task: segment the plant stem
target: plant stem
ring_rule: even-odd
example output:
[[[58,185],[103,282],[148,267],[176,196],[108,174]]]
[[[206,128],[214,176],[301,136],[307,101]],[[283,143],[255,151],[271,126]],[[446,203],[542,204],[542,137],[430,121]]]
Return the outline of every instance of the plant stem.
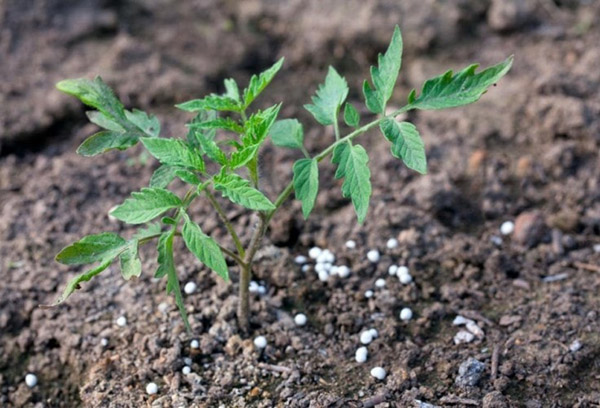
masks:
[[[267,219],[265,213],[259,213],[259,220],[253,234],[244,258],[244,263],[240,265],[239,299],[238,311],[237,315],[240,328],[243,333],[249,333],[249,284],[251,276],[252,263],[255,255],[259,247],[266,230],[267,224]]]
[[[245,254],[245,251],[239,237],[234,229],[232,224],[228,219],[223,209],[214,196],[208,189],[205,189],[206,196],[218,214],[224,224],[232,239],[238,252],[239,256],[243,258]]]

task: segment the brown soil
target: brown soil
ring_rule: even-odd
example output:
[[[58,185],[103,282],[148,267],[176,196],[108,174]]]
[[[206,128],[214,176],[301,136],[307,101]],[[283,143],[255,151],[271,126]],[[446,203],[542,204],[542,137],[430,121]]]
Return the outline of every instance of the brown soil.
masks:
[[[0,406],[13,407],[274,407],[428,407],[418,401],[439,406],[527,407],[591,407],[600,405],[600,254],[592,249],[600,240],[600,36],[598,3],[572,0],[330,1],[111,1],[7,0],[0,7],[0,272]],[[283,55],[287,64],[262,102],[284,101],[283,117],[297,116],[304,122],[310,151],[319,151],[332,135],[320,127],[301,108],[331,63],[346,74],[352,87],[351,101],[360,104],[359,84],[397,22],[403,29],[407,49],[395,102],[429,76],[479,60],[484,66],[515,53],[514,69],[476,105],[448,111],[410,113],[427,143],[431,174],[419,177],[390,156],[388,145],[376,131],[362,138],[372,160],[373,199],[366,224],[358,226],[350,204],[342,199],[330,165],[324,167],[316,210],[306,223],[301,218],[298,202],[290,202],[277,216],[255,269],[255,278],[265,282],[268,294],[252,298],[252,338],[240,339],[235,318],[237,284],[224,284],[177,245],[180,280],[198,282],[198,292],[186,298],[194,335],[188,336],[163,283],[152,280],[155,252],[144,248],[144,276],[126,284],[113,269],[92,280],[63,306],[48,310],[37,306],[52,301],[76,270],[57,266],[52,256],[63,246],[87,234],[105,231],[131,232],[106,217],[107,210],[147,182],[156,164],[140,155],[139,149],[87,159],[75,155],[75,148],[94,128],[85,122],[82,107],[51,88],[58,79],[100,73],[127,104],[157,112],[166,135],[180,135],[185,116],[171,107],[174,102],[220,90],[222,79],[231,76],[242,82]],[[312,271],[304,273],[291,260],[316,244],[330,249],[353,270],[350,278],[321,283]],[[262,153],[266,193],[271,197],[289,180],[294,153],[267,146]],[[458,313],[475,320],[486,336],[468,344],[455,345],[453,319]],[[459,366],[472,357],[484,364],[483,376],[470,387],[458,382]],[[373,327],[380,331],[363,365],[353,361],[361,330]],[[224,232],[204,204],[194,214],[208,233],[224,238]],[[415,282],[406,286],[386,274],[391,263],[408,264]],[[232,207],[230,213],[247,241],[252,219]],[[517,221],[515,234],[494,243],[505,220]],[[366,251],[376,247],[384,254],[377,267],[366,261]],[[362,294],[380,277],[388,283],[368,300]],[[259,354],[251,343],[253,335],[265,335],[269,345]],[[309,317],[306,327],[296,328],[291,318],[300,310]],[[397,314],[406,305],[414,311],[414,320],[402,323]],[[30,390],[23,381],[27,372],[37,373],[39,384]],[[389,372],[381,382],[368,374],[378,364]],[[144,387],[152,380],[159,385],[159,394],[148,397]],[[400,246],[390,251],[384,245],[389,237],[398,237]],[[192,359],[192,375],[180,374],[187,357]],[[124,329],[114,323],[123,314],[129,319]],[[345,240],[357,240],[357,250],[345,249]],[[190,349],[190,339],[199,339],[200,349]],[[169,305],[166,314],[157,309],[162,301]],[[576,340],[582,345],[576,352],[569,349]]]

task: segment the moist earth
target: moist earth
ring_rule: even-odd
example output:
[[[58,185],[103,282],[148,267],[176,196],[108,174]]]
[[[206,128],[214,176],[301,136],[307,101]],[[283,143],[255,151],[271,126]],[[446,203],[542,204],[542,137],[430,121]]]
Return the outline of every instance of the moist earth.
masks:
[[[8,407],[452,407],[591,407],[600,405],[600,158],[600,50],[599,7],[596,2],[571,0],[331,1],[108,1],[6,0],[0,6],[0,267],[0,405]],[[153,277],[156,253],[144,247],[144,275],[125,283],[113,267],[90,282],[60,307],[44,309],[78,270],[57,265],[52,255],[84,235],[108,230],[131,235],[131,229],[106,217],[109,209],[146,184],[156,165],[137,148],[87,159],[74,154],[76,147],[95,127],[86,123],[83,106],[52,88],[58,79],[101,74],[127,106],[150,110],[161,118],[164,136],[180,136],[187,116],[172,107],[173,103],[221,90],[222,79],[232,76],[242,83],[283,55],[287,63],[258,105],[284,101],[280,117],[297,117],[304,123],[308,150],[318,152],[334,137],[331,129],[320,128],[302,107],[332,64],[349,79],[351,103],[362,107],[360,85],[379,52],[384,50],[396,22],[403,28],[405,47],[404,65],[393,100],[397,105],[428,77],[477,61],[486,66],[515,54],[514,68],[475,105],[442,112],[412,112],[406,117],[417,125],[428,147],[429,175],[417,176],[389,154],[389,145],[375,130],[361,138],[371,158],[373,197],[366,223],[358,225],[351,204],[342,197],[331,164],[325,163],[315,212],[304,222],[298,201],[290,201],[275,218],[254,268],[254,278],[264,283],[268,293],[252,297],[251,337],[243,338],[235,322],[237,274],[232,267],[233,283],[227,284],[202,266],[178,242],[176,256],[181,282],[196,281],[199,290],[185,298],[193,333],[187,334],[171,297]],[[264,193],[273,198],[289,180],[296,153],[266,145],[261,154]],[[350,277],[320,282],[312,269],[305,272],[292,260],[316,245],[330,250],[352,270]],[[207,233],[226,241],[225,232],[204,202],[192,214]],[[454,337],[462,329],[452,324],[457,314],[474,321],[483,332],[470,343],[455,344]],[[369,346],[369,359],[361,365],[353,360],[362,330],[376,328],[380,334]],[[255,220],[234,207],[226,207],[245,241],[249,239]],[[407,265],[415,281],[405,286],[386,271],[391,264]],[[375,365],[384,367],[388,375],[381,382],[368,374]],[[251,341],[256,334],[267,337],[268,346],[259,352]],[[28,372],[37,374],[39,385],[29,389],[23,379]],[[515,222],[515,232],[504,237],[499,228],[506,221]],[[308,316],[307,326],[297,327],[292,317],[301,312]],[[383,254],[377,265],[365,258],[371,248]],[[151,397],[144,392],[148,382],[156,382],[160,391]],[[412,308],[413,320],[398,319],[403,307]],[[120,315],[128,318],[125,328],[115,325]],[[397,248],[386,248],[388,238],[398,239]],[[354,250],[343,245],[349,238],[358,242]],[[192,374],[180,372],[190,358]],[[380,277],[387,281],[382,289],[373,284]]]

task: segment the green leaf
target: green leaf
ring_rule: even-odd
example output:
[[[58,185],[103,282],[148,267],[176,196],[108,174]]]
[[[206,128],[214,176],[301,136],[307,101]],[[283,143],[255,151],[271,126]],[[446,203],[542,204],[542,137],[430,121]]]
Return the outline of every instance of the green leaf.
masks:
[[[69,79],[58,82],[56,86],[59,90],[70,95],[74,96],[87,105],[95,108],[109,118],[126,120],[124,108],[122,104],[116,97],[113,92],[98,75],[94,80],[89,80],[84,78],[78,79]]]
[[[202,129],[221,129],[231,131],[237,133],[243,133],[244,131],[243,127],[237,122],[230,118],[218,118],[202,122],[193,122],[187,125],[187,126],[191,128]]]
[[[56,255],[55,260],[63,264],[70,265],[89,264],[109,258],[111,259],[117,256],[125,247],[127,242],[117,234],[113,233],[100,233],[102,234],[89,235],[63,249]]]
[[[133,277],[140,277],[142,270],[142,265],[140,260],[138,256],[138,240],[131,240],[127,248],[120,256],[120,263],[121,271],[122,275],[125,280],[129,280]]]
[[[424,143],[414,125],[408,122],[401,122],[399,123],[392,119],[386,119],[380,125],[381,133],[392,143],[391,152],[394,157],[402,159],[406,166],[422,174],[427,174],[427,166],[425,148]]]
[[[278,115],[281,105],[280,103],[262,111],[259,111],[251,115],[245,123],[244,136],[243,134],[242,140],[245,146],[260,144],[265,140]]]
[[[144,188],[139,192],[132,192],[132,198],[128,199],[122,204],[111,211],[111,215],[120,220],[130,224],[139,224],[147,222],[157,217],[170,209],[181,207],[182,203],[179,197],[167,190],[159,188]]]
[[[348,94],[349,89],[346,80],[330,65],[324,84],[319,85],[316,95],[312,97],[313,104],[308,104],[304,106],[314,117],[321,125],[330,125],[337,121],[337,117],[340,107],[344,102]]]
[[[344,120],[347,125],[354,128],[358,127],[360,120],[360,115],[356,108],[351,104],[346,102],[344,110]]]
[[[176,169],[175,173],[177,177],[181,179],[184,182],[195,186],[196,185],[200,184],[200,181],[196,175],[192,172],[186,169]]]
[[[166,288],[167,294],[173,293],[175,301],[186,328],[191,333],[191,329],[184,303],[178,278],[176,273],[173,254],[173,241],[175,233],[175,228],[162,234],[159,239],[157,248],[158,250],[158,262],[159,266],[155,274],[156,279],[167,275],[167,283]]]
[[[211,160],[222,165],[227,164],[227,158],[224,152],[220,148],[215,141],[210,139],[204,138],[199,138],[200,146],[201,148]]]
[[[244,97],[244,108],[247,108],[269,84],[280,69],[284,61],[284,58],[281,58],[271,67],[263,72],[259,75],[253,75],[250,80],[248,87],[243,91]]]
[[[132,239],[141,240],[156,236],[161,233],[161,225],[157,222],[148,224],[145,228],[141,228],[133,235]]]
[[[161,128],[160,123],[157,117],[153,115],[149,115],[142,111],[137,109],[133,109],[132,111],[125,111],[126,118],[133,124],[139,128],[144,134],[150,137],[158,137]]]
[[[176,105],[176,107],[182,110],[190,112],[195,112],[208,110],[221,111],[229,111],[238,112],[242,110],[239,104],[236,100],[226,96],[212,94],[205,97],[206,98],[192,100]]]
[[[390,43],[384,55],[379,54],[377,67],[371,66],[371,77],[374,85],[374,89],[365,81],[363,88],[367,104],[367,108],[374,113],[383,113],[387,102],[393,94],[393,90],[400,70],[402,59],[403,43],[400,28],[396,26]]]
[[[359,223],[364,221],[368,209],[370,197],[372,192],[370,180],[370,171],[368,165],[369,158],[364,148],[359,145],[353,145],[349,142],[338,144],[335,148],[333,154],[332,162],[339,165],[334,176],[338,179],[343,177],[342,192],[343,196],[352,200]]]
[[[479,65],[474,64],[467,67],[454,75],[451,70],[442,75],[430,79],[425,82],[420,94],[417,98],[415,90],[411,91],[408,100],[408,109],[426,109],[430,110],[456,107],[472,103],[478,100],[487,89],[494,84],[510,70],[513,62],[513,56],[496,65],[490,67],[478,73],[474,73]]]
[[[121,133],[125,132],[125,128],[116,121],[110,118],[101,112],[99,111],[87,111],[86,114],[89,120],[93,123],[100,127],[114,132]]]
[[[300,159],[295,162],[293,166],[293,181],[296,198],[300,200],[302,204],[302,210],[304,218],[307,219],[314,206],[318,191],[319,183],[318,163],[316,159]]]
[[[136,136],[129,133],[119,133],[107,130],[106,131],[102,131],[95,134],[86,139],[77,149],[77,153],[83,156],[94,156],[115,149],[120,150],[124,150],[136,144],[138,140]]]
[[[200,139],[214,140],[216,133],[216,129],[213,128],[205,129],[196,128],[188,125],[188,129],[187,139],[188,143],[194,148],[198,148],[200,145]],[[193,125],[193,124],[211,121],[217,118],[217,113],[214,111],[201,111],[190,121],[189,125]]]
[[[303,143],[304,137],[302,124],[296,119],[285,119],[276,121],[270,128],[269,134],[273,142],[276,146],[289,148],[300,149],[303,147]]]
[[[73,293],[80,288],[80,283],[90,281],[93,277],[97,275],[109,267],[112,262],[114,258],[108,258],[103,260],[99,265],[91,269],[76,276],[75,278],[71,279],[57,300],[49,306],[55,306],[62,303]]]
[[[257,155],[260,145],[256,144],[258,145],[253,145],[245,147],[238,151],[232,153],[231,158],[228,163],[229,167],[234,170],[239,168],[245,165],[250,161]]]
[[[260,191],[250,186],[249,181],[244,179],[236,174],[221,174],[214,177],[215,185],[215,189],[221,192],[223,197],[227,198],[233,202],[249,209],[260,211],[269,211],[274,209],[275,207],[267,197]]]
[[[240,95],[238,86],[235,80],[231,78],[224,80],[224,84],[226,89],[226,93],[223,95],[225,96],[236,101],[237,102],[241,102],[240,99]]]
[[[154,171],[149,183],[149,187],[158,188],[166,188],[171,182],[175,177],[175,172],[177,171],[177,167],[166,165],[161,165]]]
[[[179,139],[151,138],[145,137],[140,139],[143,144],[150,153],[163,164],[174,166],[180,166],[202,171],[204,170],[204,163],[200,155],[196,152],[185,142]]]
[[[185,221],[182,233],[184,241],[188,249],[203,263],[215,272],[227,282],[229,279],[227,265],[219,246],[213,239],[203,233],[198,225],[193,222],[186,216],[186,221]]]

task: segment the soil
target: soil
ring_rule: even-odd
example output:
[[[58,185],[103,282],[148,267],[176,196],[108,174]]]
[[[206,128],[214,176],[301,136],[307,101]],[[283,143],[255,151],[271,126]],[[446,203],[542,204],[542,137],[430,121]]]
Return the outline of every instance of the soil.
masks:
[[[0,270],[0,405],[4,407],[459,407],[587,407],[600,406],[600,251],[593,248],[600,243],[600,54],[599,4],[584,0],[318,1],[108,1],[8,0],[0,5]],[[515,54],[513,70],[477,104],[449,111],[409,113],[427,143],[430,175],[418,177],[390,155],[388,144],[376,131],[361,138],[371,158],[373,197],[366,223],[358,226],[350,203],[342,197],[330,163],[324,166],[316,209],[307,222],[302,220],[299,202],[292,201],[276,216],[253,274],[266,285],[267,295],[252,297],[252,336],[241,338],[235,318],[237,275],[232,269],[233,284],[226,284],[197,263],[178,242],[176,255],[181,282],[196,281],[199,291],[185,297],[194,334],[187,334],[163,282],[152,280],[156,254],[149,248],[142,249],[145,275],[125,283],[114,268],[92,280],[60,307],[44,310],[37,305],[50,303],[77,270],[55,264],[53,254],[85,234],[113,231],[128,235],[133,230],[105,216],[110,208],[146,184],[156,165],[137,148],[90,159],[75,155],[76,146],[93,131],[78,103],[52,89],[61,78],[101,74],[127,105],[150,110],[160,116],[165,136],[181,135],[186,116],[172,108],[173,103],[219,90],[224,77],[241,81],[285,55],[287,64],[260,103],[284,101],[281,116],[303,120],[309,150],[316,153],[328,143],[333,131],[318,126],[302,108],[331,63],[348,77],[355,106],[361,105],[360,84],[378,53],[384,49],[396,22],[402,27],[405,40],[403,71],[393,100],[400,101],[427,77],[477,61],[487,66]],[[353,270],[349,278],[320,282],[313,271],[302,272],[292,259],[315,245],[330,249]],[[264,190],[272,198],[290,178],[294,152],[268,146],[262,151]],[[485,334],[469,343],[455,345],[453,338],[461,328],[451,325],[458,313],[475,321]],[[210,235],[224,239],[225,233],[205,204],[198,203],[193,216]],[[361,331],[376,327],[380,336],[369,345],[369,360],[361,365],[353,359]],[[415,282],[406,286],[386,273],[389,264],[407,264]],[[232,207],[227,208],[246,241],[255,220]],[[514,234],[502,237],[499,226],[507,220],[517,223]],[[385,367],[388,376],[380,382],[368,374],[375,365]],[[259,353],[251,342],[255,335],[265,335],[269,345]],[[371,265],[365,253],[375,247],[382,252],[381,262]],[[299,311],[308,315],[308,325],[296,328],[292,317]],[[28,372],[37,374],[40,383],[30,390],[23,380]],[[405,323],[397,317],[404,306],[413,309],[414,319]],[[150,397],[144,390],[148,382],[158,383],[159,393]],[[181,374],[185,358],[191,358],[192,374]],[[390,237],[400,240],[397,249],[385,248]],[[354,251],[343,246],[347,238],[358,242]],[[128,317],[126,328],[114,324],[121,315]],[[386,288],[373,287],[377,278],[386,278]],[[190,348],[192,338],[199,340],[199,349]]]

